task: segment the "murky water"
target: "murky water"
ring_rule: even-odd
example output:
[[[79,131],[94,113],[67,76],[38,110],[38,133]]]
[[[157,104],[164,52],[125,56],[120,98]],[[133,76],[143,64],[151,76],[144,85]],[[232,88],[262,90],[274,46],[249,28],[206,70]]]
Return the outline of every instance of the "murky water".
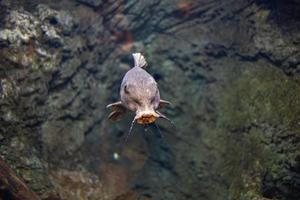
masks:
[[[300,198],[299,127],[300,102],[299,69],[299,17],[300,5],[297,1],[197,0],[176,0],[150,1],[112,0],[14,1],[2,0],[0,6],[0,154],[3,159],[31,190],[42,199],[57,199],[76,200],[83,199],[130,200],[139,199],[184,200],[271,199],[296,200]],[[108,104],[120,100],[119,92],[123,75],[134,66],[132,54],[140,51],[148,61],[147,71],[157,81],[161,98],[170,101],[171,105],[160,111],[174,122],[175,127],[163,119],[156,120],[159,130],[155,127],[145,128],[137,123],[126,141],[125,139],[135,114],[130,112],[119,122],[112,122],[107,119],[110,111],[104,107]],[[12,189],[5,182],[0,171],[0,199],[17,199]]]

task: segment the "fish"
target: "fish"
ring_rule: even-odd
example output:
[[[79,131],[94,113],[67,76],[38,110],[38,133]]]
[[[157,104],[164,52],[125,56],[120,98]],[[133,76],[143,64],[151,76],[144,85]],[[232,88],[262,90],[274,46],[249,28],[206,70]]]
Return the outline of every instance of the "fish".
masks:
[[[161,109],[171,104],[169,101],[160,98],[160,94],[157,83],[153,77],[145,70],[147,63],[145,57],[140,53],[133,53],[134,66],[128,71],[127,71],[122,80],[120,91],[120,100],[116,102],[107,105],[106,108],[110,109],[113,111],[109,114],[108,118],[113,121],[117,121],[123,118],[128,111],[134,112],[135,116],[131,124],[129,132],[130,133],[135,123],[136,122],[146,127],[151,124],[155,122],[159,118],[164,119],[172,123],[172,121],[159,111]]]

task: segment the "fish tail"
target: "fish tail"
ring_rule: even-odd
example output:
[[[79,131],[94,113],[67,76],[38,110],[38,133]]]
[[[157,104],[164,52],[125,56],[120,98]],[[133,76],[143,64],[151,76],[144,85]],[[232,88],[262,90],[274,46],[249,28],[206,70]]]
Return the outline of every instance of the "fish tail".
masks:
[[[133,53],[132,56],[133,54],[134,62],[134,67],[138,67],[145,68],[147,65],[147,63],[144,56],[140,53]]]

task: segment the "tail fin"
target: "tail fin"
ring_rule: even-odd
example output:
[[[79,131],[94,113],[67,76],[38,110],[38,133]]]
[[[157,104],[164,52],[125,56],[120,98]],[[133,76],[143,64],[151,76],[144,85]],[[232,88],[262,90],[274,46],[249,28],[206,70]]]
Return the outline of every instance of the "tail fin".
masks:
[[[138,67],[145,68],[147,65],[147,63],[144,57],[141,53],[133,53],[132,56],[133,54],[134,62],[134,67]]]

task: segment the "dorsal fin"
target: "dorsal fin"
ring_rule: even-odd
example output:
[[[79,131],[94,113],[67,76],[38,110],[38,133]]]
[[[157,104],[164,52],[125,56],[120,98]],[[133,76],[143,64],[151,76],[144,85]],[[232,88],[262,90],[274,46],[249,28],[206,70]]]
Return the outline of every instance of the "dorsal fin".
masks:
[[[132,55],[134,59],[134,67],[139,67],[144,68],[146,67],[147,63],[144,57],[141,53],[133,53]]]

